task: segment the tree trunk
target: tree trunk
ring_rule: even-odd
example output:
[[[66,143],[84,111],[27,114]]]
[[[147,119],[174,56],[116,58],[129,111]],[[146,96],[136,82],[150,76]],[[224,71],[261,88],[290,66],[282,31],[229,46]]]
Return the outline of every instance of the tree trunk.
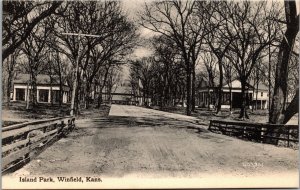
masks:
[[[146,98],[145,85],[143,83],[143,106],[146,106]]]
[[[230,97],[229,102],[230,100],[230,115],[232,111],[232,87],[230,83],[229,85],[229,89]]]
[[[27,83],[26,96],[26,109],[27,111],[30,107],[30,98],[31,96],[29,88],[30,84],[29,80]]]
[[[246,89],[246,79],[244,78],[239,79],[241,80],[241,85],[242,89],[241,93],[242,97],[242,101],[240,113],[239,118],[243,119],[247,118],[245,119],[249,119],[247,112],[247,108],[246,104],[247,100]]]
[[[10,98],[12,83],[12,77],[13,73],[9,71],[8,75],[7,84],[6,97],[7,95],[7,107],[11,106],[10,105]]]
[[[268,73],[269,71],[268,76],[268,107],[269,117],[269,121],[270,123],[270,118],[271,102],[271,44],[269,44],[268,49]],[[269,34],[269,40],[270,38],[270,32]]]
[[[218,96],[217,100],[218,99],[216,111],[216,115],[217,113],[218,115],[221,110],[222,98],[222,94],[223,78],[223,73],[222,60],[220,59],[218,59],[219,73],[220,73],[219,76],[219,81],[218,92]]]
[[[58,63],[58,67],[59,83],[59,88],[60,86],[59,91],[59,106],[61,109],[63,101],[63,99],[62,101],[63,97],[63,85],[62,76],[59,57],[59,53],[57,51],[57,56],[56,58]]]
[[[257,111],[258,103],[258,88],[259,82],[257,79],[256,84],[256,109]],[[262,109],[262,108],[261,107],[261,109]]]
[[[60,85],[59,92],[59,107],[61,108],[62,107],[63,99],[63,87],[61,74],[59,74],[59,87]]]
[[[287,108],[284,114],[284,118],[282,118],[282,123],[285,124],[297,113],[299,112],[299,89],[298,87],[295,95],[292,101]]]
[[[163,103],[163,91],[160,90],[159,97],[160,101],[159,99],[159,104],[160,110],[163,110],[163,106],[164,108]]]
[[[97,104],[97,108],[100,108],[103,101],[102,97],[102,93],[104,86],[105,85],[101,85],[99,89],[98,99]]]
[[[53,80],[52,82],[52,77],[50,74],[50,92],[49,97],[50,95],[50,101],[52,107],[53,105],[53,91],[52,84]]]
[[[100,108],[102,103],[102,92],[99,92],[98,99],[97,109],[98,108]]]
[[[97,104],[96,108],[100,108],[102,103],[102,92],[104,85],[100,85],[102,84],[99,82],[99,87],[98,88],[99,90],[98,91]]]
[[[100,108],[102,103],[102,87],[99,87],[98,95],[97,100],[97,107],[95,108]]]
[[[92,81],[90,79],[86,85],[86,90],[85,94],[86,92],[85,97],[85,109],[89,109],[90,101],[90,93]]]
[[[8,64],[7,62],[8,66],[8,70],[7,85],[6,93],[7,107],[11,106],[10,105],[10,94],[12,85],[13,71],[15,64],[15,55],[12,55],[8,57],[11,59],[8,59]],[[5,84],[5,81],[3,81],[3,84]],[[11,60],[11,63],[9,63],[10,62]]]
[[[93,102],[92,100],[93,104],[94,106],[96,102],[96,98],[97,88],[98,84],[96,80],[94,78],[93,90],[94,94],[93,92]]]
[[[285,33],[285,36],[280,45],[279,50],[278,61],[276,66],[276,70],[275,83],[273,95],[269,121],[274,124],[279,124],[286,120],[284,118],[285,112],[284,108],[287,96],[287,87],[288,71],[288,67],[290,60],[291,53],[293,49],[295,42],[296,37],[299,30],[299,16],[297,16],[296,4],[295,1],[285,1],[285,6],[287,25],[287,29]]]
[[[184,102],[186,98],[186,92],[184,91],[186,91],[185,87],[183,87],[181,95],[182,106],[184,106]]]
[[[186,96],[187,102],[186,113],[189,117],[191,114],[191,97],[192,91],[191,93],[192,88],[191,90],[192,84],[191,86],[192,78],[191,74],[190,69],[187,70],[189,70],[187,74],[187,98]]]
[[[207,94],[207,99],[208,111],[210,111],[211,95],[210,90],[209,88]]]
[[[70,114],[72,117],[75,113],[76,115],[76,107],[77,101],[78,97],[77,99],[78,94],[77,92],[78,86],[77,88],[78,84],[78,80],[79,76],[78,75],[79,71],[78,73],[79,67],[79,56],[78,54],[75,60],[76,64],[75,71],[75,78],[73,82],[72,94],[71,103],[71,109],[70,107],[71,111]]]
[[[80,112],[80,107],[81,103],[80,105],[81,101],[80,103],[81,99],[81,83],[82,81],[80,79],[80,72],[78,72],[77,81],[77,87],[75,93],[76,91],[75,95],[76,93],[75,100],[75,112],[77,116]]]
[[[196,104],[195,100],[195,96],[196,90],[195,88],[196,88],[195,82],[196,78],[195,69],[195,65],[193,62],[192,66],[193,64],[192,69],[192,79],[191,84],[192,82],[191,86],[192,90],[191,99],[191,111],[194,112],[195,112],[195,105],[196,107],[195,102]]]
[[[32,106],[34,109],[37,105],[37,87],[36,80],[37,76],[36,71],[33,71],[32,76],[31,74],[32,79],[31,77],[32,92],[31,95],[32,93]]]

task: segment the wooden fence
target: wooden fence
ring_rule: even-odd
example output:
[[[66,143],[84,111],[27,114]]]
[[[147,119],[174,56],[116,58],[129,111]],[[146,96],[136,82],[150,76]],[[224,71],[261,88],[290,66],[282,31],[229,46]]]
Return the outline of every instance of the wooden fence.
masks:
[[[288,147],[298,145],[299,139],[299,129],[298,125],[280,125],[261,123],[232,122],[226,121],[210,120],[210,124],[208,129],[213,132],[231,136],[233,136],[245,139],[263,143],[267,143],[286,146]]]
[[[56,141],[60,137],[69,133],[75,126],[75,117],[66,117],[62,118],[56,118],[40,120],[32,122],[28,122],[9,126],[2,128],[2,173],[5,173],[29,161],[31,157],[33,157],[35,152],[44,148],[49,144]]]

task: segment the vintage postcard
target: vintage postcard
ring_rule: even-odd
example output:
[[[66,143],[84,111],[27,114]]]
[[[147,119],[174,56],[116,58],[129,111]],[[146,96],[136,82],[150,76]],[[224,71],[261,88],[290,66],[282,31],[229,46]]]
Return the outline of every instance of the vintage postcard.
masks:
[[[2,131],[2,189],[75,189],[190,188],[299,188],[299,128],[298,124],[299,100],[299,55],[300,51],[299,24],[300,3],[296,0],[284,1],[275,0],[263,1],[240,0],[236,1],[225,0],[221,1],[180,0],[168,1],[142,0],[54,1],[31,1],[3,0],[2,5]]]

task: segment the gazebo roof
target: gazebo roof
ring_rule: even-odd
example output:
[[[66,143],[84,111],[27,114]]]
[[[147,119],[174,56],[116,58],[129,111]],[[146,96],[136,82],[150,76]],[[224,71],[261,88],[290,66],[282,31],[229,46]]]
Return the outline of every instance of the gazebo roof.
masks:
[[[230,86],[234,89],[241,89],[241,82],[237,79],[236,79],[232,81],[231,84],[233,86]],[[200,88],[209,88],[208,83],[207,79],[206,81],[204,78],[201,82]],[[229,86],[226,81],[223,81],[223,87],[221,88],[229,88]],[[251,84],[247,83],[246,82],[246,87],[252,89],[254,88]],[[214,84],[216,85],[215,87],[219,86],[218,85],[218,83]]]
[[[236,79],[237,80],[233,80],[231,83],[231,87],[236,89],[240,89],[242,86],[241,87],[241,82],[240,81]],[[253,86],[248,83],[246,83],[246,87],[251,88],[253,88]],[[229,86],[230,85],[227,84],[223,85],[223,88],[229,88]]]

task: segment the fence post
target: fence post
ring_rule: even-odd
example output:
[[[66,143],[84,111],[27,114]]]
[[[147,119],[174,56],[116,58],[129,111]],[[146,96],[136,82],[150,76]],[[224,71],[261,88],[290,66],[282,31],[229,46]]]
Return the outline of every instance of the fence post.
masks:
[[[57,123],[58,127],[57,133],[59,137],[60,136],[63,134],[64,126],[64,121],[60,121],[60,124],[59,122]]]
[[[241,123],[230,122],[214,120],[210,120],[208,129],[213,132],[219,133],[231,136],[236,136],[248,139],[249,140],[254,140],[261,143],[265,143],[278,144],[279,140],[280,141],[288,142],[283,145],[289,147],[292,145],[291,142],[295,141],[299,143],[299,136],[298,134],[299,130],[298,126],[294,125],[278,125],[259,123],[257,124],[241,122]],[[294,132],[293,130],[297,131],[296,136],[294,140]],[[233,130],[238,130],[238,134],[234,134]],[[270,131],[274,131],[271,134]]]
[[[263,129],[263,125],[261,124],[259,128],[259,130],[260,130],[258,134],[259,134],[258,139],[259,137],[259,142],[262,143],[262,137]]]
[[[227,125],[227,123],[225,123],[225,127],[226,135],[230,134],[228,135],[231,136],[231,132],[232,131],[228,130]]]

